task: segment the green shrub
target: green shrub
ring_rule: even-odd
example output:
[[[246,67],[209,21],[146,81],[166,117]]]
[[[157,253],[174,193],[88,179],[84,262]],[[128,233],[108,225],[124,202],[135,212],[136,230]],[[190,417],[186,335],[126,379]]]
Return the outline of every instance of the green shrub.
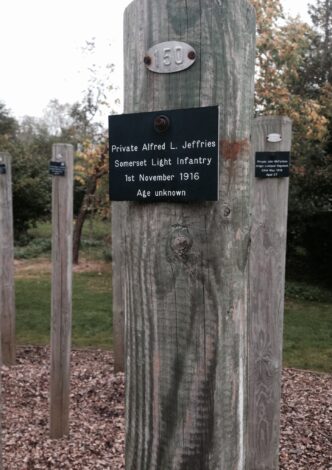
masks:
[[[20,259],[29,259],[36,258],[42,255],[50,255],[51,251],[52,244],[50,239],[32,239],[27,245],[23,246],[16,246],[14,252],[15,250],[15,258]]]
[[[112,251],[111,247],[105,247],[103,251],[103,257],[104,261],[109,262],[113,261],[112,260]]]
[[[286,286],[285,293],[287,298],[291,299],[295,299],[307,301],[320,302],[332,302],[332,293],[330,290],[317,286],[308,284],[304,282],[287,281]]]

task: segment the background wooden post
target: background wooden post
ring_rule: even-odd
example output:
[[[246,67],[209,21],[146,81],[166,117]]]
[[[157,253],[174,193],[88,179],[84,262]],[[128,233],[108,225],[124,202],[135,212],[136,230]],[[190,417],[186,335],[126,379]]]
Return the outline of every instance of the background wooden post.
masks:
[[[249,277],[250,281],[249,340],[249,470],[274,470],[278,468],[279,452],[280,392],[281,388],[282,348],[284,302],[285,262],[286,246],[288,192],[289,178],[257,178],[253,176],[252,197],[252,221]],[[291,120],[286,117],[276,117],[270,116],[256,118],[253,125],[252,140],[252,159],[254,160],[256,151],[291,151]],[[269,143],[266,138],[270,134],[281,134],[282,141],[275,143]]]
[[[0,376],[0,470],[4,469],[3,468],[3,466],[2,461],[3,463],[2,454],[2,412],[3,414],[2,407],[3,409],[2,402],[2,382],[1,373]],[[0,350],[0,368],[2,368],[2,358],[1,347]],[[0,340],[0,347],[1,345],[1,338]]]
[[[2,386],[1,373],[0,376],[0,470],[4,469],[3,468],[2,461],[3,463],[2,454]],[[2,360],[0,357],[0,367],[2,367]],[[1,351],[0,354],[1,356]]]
[[[124,289],[123,284],[124,280],[123,251],[122,225],[123,203],[119,202],[113,202],[112,205],[112,296],[113,336],[114,368],[115,373],[124,371],[125,361],[125,345],[124,336],[125,324],[124,301]]]
[[[13,231],[12,187],[11,158],[8,153],[0,152],[0,164],[5,164],[6,173],[0,175],[0,302],[1,324],[2,357],[4,365],[11,365],[15,364],[16,357],[15,324],[15,305],[14,282],[14,254]]]
[[[70,371],[71,332],[72,314],[72,244],[73,222],[73,146],[66,144],[54,144],[52,151],[52,161],[66,164],[65,176],[53,176],[52,193],[52,262],[53,266],[52,277],[52,307],[51,330],[51,362],[50,397],[50,438],[60,438],[69,433],[69,393]]]
[[[125,12],[124,48],[125,70],[125,112],[135,112],[220,105],[220,201],[215,203],[184,204],[166,203],[125,203],[122,215],[124,244],[126,337],[126,470],[174,469],[211,470],[245,469],[247,457],[247,323],[248,289],[250,127],[253,110],[253,94],[255,43],[255,16],[253,7],[245,0],[186,0],[134,0]],[[172,74],[156,74],[147,70],[143,62],[146,51],[153,45],[169,40],[185,41],[197,50],[196,63],[186,71]]]

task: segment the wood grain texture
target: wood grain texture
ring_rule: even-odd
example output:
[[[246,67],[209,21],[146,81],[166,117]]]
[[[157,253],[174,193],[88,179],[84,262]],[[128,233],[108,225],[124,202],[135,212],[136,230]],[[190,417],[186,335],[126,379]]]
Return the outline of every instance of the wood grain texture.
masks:
[[[113,329],[113,342],[114,364],[114,372],[123,372],[125,367],[125,340],[124,336],[125,324],[124,299],[124,290],[123,286],[124,278],[124,272],[123,260],[124,262],[123,250],[122,225],[123,203],[119,202],[112,202],[112,307]]]
[[[284,292],[287,216],[289,178],[257,178],[253,176],[252,195],[252,219],[250,261],[249,348],[249,470],[273,470],[278,469],[280,401],[282,358],[283,313],[284,309]],[[255,118],[252,135],[252,160],[256,151],[291,151],[291,119],[284,117],[270,117]],[[282,137],[281,143],[267,143],[267,135],[271,133],[279,133]]]
[[[2,382],[1,373],[0,375],[0,470],[4,469],[3,468],[2,448],[2,412],[3,414],[2,407],[3,409],[2,402],[3,402],[2,395]],[[1,352],[0,353],[0,367],[2,367],[2,363]]]
[[[52,189],[52,303],[51,326],[51,368],[50,391],[50,438],[60,438],[69,434],[69,398],[71,334],[72,314],[72,246],[73,224],[73,146],[66,144],[54,144],[52,151],[52,161],[65,162],[66,166],[66,176],[53,176]]]
[[[249,238],[249,142],[251,118],[253,111],[253,88],[255,44],[255,17],[253,8],[246,0],[134,0],[125,12],[125,113],[216,105],[220,105],[220,201],[216,203],[187,204],[157,203],[125,203],[123,210],[124,274],[126,332],[126,470],[239,470],[245,468],[247,456],[247,363],[248,250]],[[195,64],[184,72],[168,75],[152,74],[143,65],[144,53],[154,44],[169,40],[185,41],[194,47],[198,54]]]
[[[3,363],[8,366],[15,364],[16,358],[15,321],[15,303],[14,280],[14,256],[13,233],[13,216],[12,193],[12,184],[11,157],[8,153],[0,152],[0,163],[6,164],[6,174],[0,174],[0,302],[1,324],[1,333],[2,355]]]
[[[8,328],[4,324],[3,313],[6,308],[8,293],[5,280],[6,266],[8,266],[8,261],[5,260],[6,254],[5,252],[8,247],[8,229],[6,229],[6,221],[12,221],[12,209],[10,209],[10,213],[8,216],[8,205],[12,206],[11,185],[11,158],[9,154],[0,151],[0,163],[4,163],[7,167],[7,175],[0,175],[0,316],[1,314],[0,323],[1,327],[0,332],[0,369],[3,363],[2,354],[2,336],[4,328]],[[2,461],[2,394],[1,373],[0,375],[0,470],[3,468]],[[13,271],[13,238],[12,239],[11,244],[12,266],[11,271],[12,275],[10,289],[12,292],[11,297],[12,299],[10,305],[15,309],[13,284],[14,280]],[[13,347],[8,350],[12,353],[8,355],[11,360],[7,362],[12,365],[15,361],[15,349],[13,355]],[[11,225],[11,237],[13,237],[13,229]],[[14,315],[15,320],[15,311],[13,309]],[[15,343],[12,343],[14,347],[15,348]]]
[[[2,390],[2,378],[0,373],[0,470],[4,469],[3,468],[2,448],[2,418],[3,410],[2,412],[3,407],[2,402],[3,404],[3,400],[2,395],[3,397]],[[0,352],[0,366],[2,369],[2,364],[1,349]]]

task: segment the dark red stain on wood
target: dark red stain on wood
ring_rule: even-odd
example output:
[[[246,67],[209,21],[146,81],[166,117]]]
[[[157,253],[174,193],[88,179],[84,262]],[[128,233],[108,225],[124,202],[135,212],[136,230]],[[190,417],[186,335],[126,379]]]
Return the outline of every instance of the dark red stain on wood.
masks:
[[[244,139],[246,140],[236,141],[220,140],[219,147],[220,155],[226,160],[236,161],[242,153],[248,153],[250,149],[250,144],[248,139]]]

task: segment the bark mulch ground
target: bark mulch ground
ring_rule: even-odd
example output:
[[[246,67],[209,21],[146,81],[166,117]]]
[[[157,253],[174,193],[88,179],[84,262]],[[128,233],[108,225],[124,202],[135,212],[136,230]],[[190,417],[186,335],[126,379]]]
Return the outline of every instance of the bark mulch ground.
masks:
[[[28,347],[19,349],[17,365],[11,368],[3,367],[2,378],[3,408],[2,429],[4,470],[54,469],[87,470],[109,469],[116,470],[124,469],[124,374],[114,374],[112,356],[111,352],[83,350],[72,352],[72,364],[70,438],[57,441],[49,439],[48,416],[49,352],[46,348],[36,348]],[[332,470],[332,375],[285,369],[283,376],[283,392],[281,424],[280,470]]]

